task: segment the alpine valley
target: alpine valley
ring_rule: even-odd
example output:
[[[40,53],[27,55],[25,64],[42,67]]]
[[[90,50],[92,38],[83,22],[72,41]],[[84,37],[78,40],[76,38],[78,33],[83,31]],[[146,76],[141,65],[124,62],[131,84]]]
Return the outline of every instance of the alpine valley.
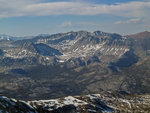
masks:
[[[68,96],[82,95],[93,94],[98,93],[104,91],[118,91],[123,92],[129,94],[143,94],[150,93],[150,32],[146,31],[132,35],[122,36],[118,34],[114,33],[109,33],[98,31],[92,32],[82,31],[77,32],[60,33],[52,35],[41,35],[33,37],[29,39],[18,40],[19,38],[18,36],[17,38],[5,35],[0,35],[0,95],[9,97],[17,99],[26,100],[45,99],[58,98]]]

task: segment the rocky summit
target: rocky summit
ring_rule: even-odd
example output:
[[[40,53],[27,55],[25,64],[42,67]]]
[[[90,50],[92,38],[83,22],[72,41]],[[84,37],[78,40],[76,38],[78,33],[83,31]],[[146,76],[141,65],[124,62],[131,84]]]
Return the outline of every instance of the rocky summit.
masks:
[[[4,95],[8,97],[24,100],[46,99],[53,98],[58,98],[67,96],[72,95],[72,96],[77,95],[98,93],[102,91],[122,91],[126,92],[130,94],[143,94],[150,93],[150,32],[147,31],[131,35],[124,36],[114,33],[108,33],[100,31],[91,32],[83,31],[73,32],[61,33],[50,35],[40,35],[33,37],[29,39],[16,38],[9,36],[1,36],[0,41],[0,95]]]
[[[5,113],[3,112],[14,113],[60,113],[106,113],[149,113],[150,109],[150,95],[131,95],[121,92],[102,92],[98,94],[83,95],[81,96],[68,96],[63,98],[46,100],[23,101],[19,100],[12,99],[5,97],[0,97],[0,112]]]

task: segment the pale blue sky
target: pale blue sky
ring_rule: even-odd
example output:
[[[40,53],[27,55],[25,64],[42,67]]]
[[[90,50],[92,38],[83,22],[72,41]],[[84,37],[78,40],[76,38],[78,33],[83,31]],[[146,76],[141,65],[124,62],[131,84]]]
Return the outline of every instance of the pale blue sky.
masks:
[[[94,31],[99,30],[107,32],[114,32],[122,34],[122,35],[135,33],[138,32],[148,30],[150,31],[150,18],[149,14],[150,8],[150,0],[0,0],[0,34],[5,34],[15,36],[28,36],[42,34],[50,34],[62,32],[77,31],[81,30]]]

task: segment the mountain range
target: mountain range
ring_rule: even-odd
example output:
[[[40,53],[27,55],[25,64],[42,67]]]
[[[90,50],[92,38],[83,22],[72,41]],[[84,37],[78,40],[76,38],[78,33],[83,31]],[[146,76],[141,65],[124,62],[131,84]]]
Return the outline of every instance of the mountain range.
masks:
[[[91,32],[83,31],[73,32],[61,33],[50,35],[41,35],[35,36],[29,39],[15,40],[6,36],[0,36],[0,95],[18,99],[28,100],[43,99],[58,98],[71,95],[73,96],[77,95],[98,93],[102,91],[123,91],[129,94],[143,94],[150,93],[150,32],[147,31],[131,35],[122,36],[118,34],[114,33],[108,33],[100,31]]]

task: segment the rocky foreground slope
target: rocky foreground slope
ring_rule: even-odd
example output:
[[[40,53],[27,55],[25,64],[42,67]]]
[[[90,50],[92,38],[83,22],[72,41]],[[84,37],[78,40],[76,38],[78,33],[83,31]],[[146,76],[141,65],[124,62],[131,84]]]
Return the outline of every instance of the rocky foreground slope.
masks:
[[[79,96],[68,96],[63,98],[46,100],[30,101],[26,102],[24,101],[17,101],[17,100],[4,97],[0,97],[0,112],[4,113],[8,112],[9,113],[149,113],[150,111],[150,95],[131,95],[118,93],[106,92],[105,93],[95,94]]]

